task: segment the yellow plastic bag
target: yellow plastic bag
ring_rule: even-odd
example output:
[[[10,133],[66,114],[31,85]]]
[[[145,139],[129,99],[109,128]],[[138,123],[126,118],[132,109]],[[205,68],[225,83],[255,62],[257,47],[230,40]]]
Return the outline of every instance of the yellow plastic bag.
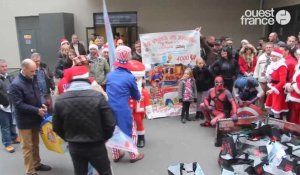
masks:
[[[46,116],[44,120],[41,125],[41,128],[40,135],[42,139],[44,144],[48,150],[53,151],[57,153],[62,154],[66,151],[66,144],[63,139],[62,139],[53,131],[52,120],[52,116]]]

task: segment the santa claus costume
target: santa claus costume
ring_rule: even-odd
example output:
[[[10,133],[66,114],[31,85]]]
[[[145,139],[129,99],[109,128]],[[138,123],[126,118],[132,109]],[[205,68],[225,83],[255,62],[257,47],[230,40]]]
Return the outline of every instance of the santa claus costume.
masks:
[[[280,114],[284,112],[288,112],[288,106],[285,100],[286,100],[286,95],[284,92],[284,85],[286,84],[287,76],[287,67],[283,58],[283,54],[281,50],[279,48],[275,48],[271,53],[271,64],[267,67],[266,74],[268,84],[266,85],[271,89],[266,92],[267,96],[268,95],[266,100],[265,107],[265,108],[270,110],[270,113],[273,113],[275,118],[280,118]]]
[[[137,142],[137,146],[141,148],[145,146],[145,131],[143,123],[143,120],[145,116],[145,112],[147,108],[151,108],[150,103],[150,96],[148,90],[143,87],[142,88],[143,78],[145,75],[145,66],[140,62],[136,60],[130,60],[128,64],[130,65],[128,69],[135,77],[136,78],[138,87],[141,94],[141,100],[139,101],[130,98],[129,103],[131,110],[132,108],[132,113],[136,126],[136,130],[138,138]]]
[[[286,86],[286,91],[288,92],[287,99],[290,103],[290,114],[289,121],[298,124],[300,124],[300,49],[297,49],[295,53],[295,57],[296,56],[298,60],[298,64],[295,66],[295,70],[291,83],[287,83]]]

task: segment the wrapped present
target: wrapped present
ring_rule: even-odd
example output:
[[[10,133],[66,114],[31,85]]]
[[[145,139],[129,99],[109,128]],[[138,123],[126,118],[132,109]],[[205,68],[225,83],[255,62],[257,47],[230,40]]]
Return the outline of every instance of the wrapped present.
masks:
[[[299,139],[300,135],[299,130],[299,125],[276,119],[270,118],[267,124],[261,122],[261,120],[252,123],[253,129],[245,131],[246,130],[231,130],[232,132],[226,134],[222,141],[222,145],[219,156],[218,162],[222,170],[222,175],[246,174],[271,175],[278,175],[282,174],[287,175],[296,175],[300,174],[300,143]],[[224,120],[219,127],[222,129],[233,125],[228,125],[229,121]],[[244,118],[243,125],[248,123],[253,119],[249,118]]]
[[[56,134],[53,130],[52,120],[52,116],[46,116],[41,124],[41,128],[40,135],[42,139],[44,144],[48,150],[61,154],[62,154],[65,152],[67,147],[67,143]]]

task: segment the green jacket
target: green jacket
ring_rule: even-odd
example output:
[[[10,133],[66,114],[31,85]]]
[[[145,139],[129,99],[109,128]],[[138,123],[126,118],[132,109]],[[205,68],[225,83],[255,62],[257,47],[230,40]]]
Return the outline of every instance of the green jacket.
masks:
[[[100,57],[98,58],[89,58],[90,61],[89,66],[89,76],[94,78],[95,80],[99,85],[106,84],[106,77],[109,72],[110,72],[110,68],[108,63],[107,62],[105,58]]]

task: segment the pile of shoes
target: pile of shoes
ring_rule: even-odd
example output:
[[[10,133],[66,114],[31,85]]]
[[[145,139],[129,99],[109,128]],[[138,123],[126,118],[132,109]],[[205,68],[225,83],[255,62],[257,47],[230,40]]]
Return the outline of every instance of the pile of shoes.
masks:
[[[168,168],[168,175],[204,175],[204,174],[200,166],[197,162],[194,162],[190,163],[180,163],[172,165],[171,164]]]
[[[249,174],[266,175],[264,174],[273,175],[300,175],[300,140],[299,133],[293,132],[286,130],[274,125],[267,125],[260,123],[258,124],[254,124],[254,129],[245,131],[241,131],[233,133],[227,134],[227,137],[222,138],[222,144],[218,162],[222,170],[222,175],[235,174]]]

